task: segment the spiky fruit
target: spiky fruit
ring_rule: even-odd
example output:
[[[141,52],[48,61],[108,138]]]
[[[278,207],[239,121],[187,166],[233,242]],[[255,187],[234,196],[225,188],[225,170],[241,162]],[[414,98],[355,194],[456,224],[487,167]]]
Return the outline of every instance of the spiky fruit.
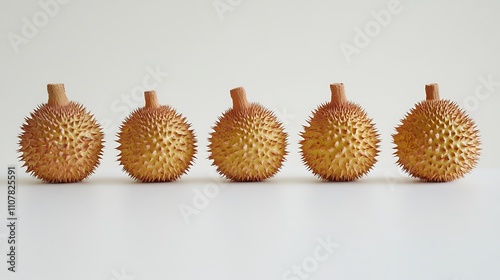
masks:
[[[451,181],[462,177],[473,169],[478,161],[480,153],[480,145],[479,132],[473,120],[454,102],[447,100],[439,100],[438,84],[430,84],[425,87],[427,100],[417,103],[402,120],[400,125],[396,129],[397,133],[393,137],[399,166],[413,177],[419,178],[426,181],[439,182]]]
[[[368,172],[375,165],[380,140],[375,125],[360,106],[347,100],[345,95],[344,84],[330,84],[331,94],[331,101],[321,105],[316,109],[301,134],[302,138],[300,145],[303,162],[313,174],[324,180],[331,181],[351,181],[359,178]]]
[[[23,161],[28,173],[46,182],[53,183],[68,183],[81,181],[91,175],[99,164],[102,153],[104,136],[101,128],[94,118],[82,105],[68,100],[63,84],[48,84],[47,88],[48,92],[48,103],[40,105],[25,121],[21,128],[22,132],[20,136],[20,160]]]
[[[233,103],[233,108],[223,113],[216,123],[209,139],[209,158],[217,168],[217,172],[228,179],[234,181],[262,181],[275,175],[281,167],[286,156],[287,136],[282,124],[271,111],[256,103],[249,103],[246,98],[245,90],[241,87],[230,90]]]
[[[174,181],[187,172],[192,164],[196,153],[196,139],[194,133],[186,119],[172,107],[159,104],[155,91],[145,91],[145,107],[137,109],[128,116],[123,123],[118,134],[119,152],[118,159],[124,170],[134,179],[144,182],[163,182]]]

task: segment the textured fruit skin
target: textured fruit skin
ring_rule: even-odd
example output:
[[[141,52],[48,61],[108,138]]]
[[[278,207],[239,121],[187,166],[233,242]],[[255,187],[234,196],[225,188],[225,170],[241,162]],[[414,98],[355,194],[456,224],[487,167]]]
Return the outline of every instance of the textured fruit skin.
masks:
[[[378,148],[380,143],[379,136],[374,124],[361,107],[354,103],[347,101],[339,104],[326,103],[321,105],[314,111],[312,116],[301,135],[303,139],[300,142],[301,153],[303,162],[312,173],[322,179],[328,181],[351,181],[359,178],[370,171],[376,162],[376,157],[379,152]]]
[[[283,126],[271,111],[255,103],[250,103],[249,107],[243,110],[238,110],[230,109],[223,113],[216,123],[209,139],[209,158],[217,168],[217,172],[228,179],[234,181],[261,181],[269,178],[275,175],[281,167],[287,154],[286,148],[287,144],[287,134],[284,130]]]
[[[45,182],[54,183],[69,183],[82,181],[92,174],[99,164],[103,149],[104,135],[101,128],[92,115],[87,112],[82,105],[71,101],[67,106],[50,106],[46,104],[40,106],[27,118],[21,128],[22,132],[20,136],[20,158],[29,173]]]
[[[480,142],[478,129],[472,119],[455,103],[448,100],[427,100],[419,103],[406,115],[396,129],[397,133],[393,135],[393,139],[399,166],[413,177],[432,182],[442,182],[451,181],[462,177],[473,169],[478,161],[480,153]]]
[[[118,134],[119,151],[120,151],[118,159],[124,170],[131,178],[144,182],[165,182],[174,181],[187,172],[192,164],[195,157],[196,149],[196,139],[193,131],[190,125],[182,115],[178,113],[171,106],[160,106],[156,108],[140,108],[131,113],[123,123]]]

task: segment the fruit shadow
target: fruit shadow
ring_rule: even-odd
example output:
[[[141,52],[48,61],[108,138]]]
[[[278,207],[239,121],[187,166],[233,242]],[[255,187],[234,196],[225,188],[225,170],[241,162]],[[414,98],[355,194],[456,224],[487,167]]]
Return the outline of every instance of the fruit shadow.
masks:
[[[409,177],[397,177],[375,176],[368,176],[352,182],[361,185],[377,185],[381,186],[385,185],[391,188],[396,188],[400,187],[400,188],[417,186],[421,187],[434,186],[432,187],[439,186],[447,186],[449,182],[431,182],[416,178]]]
[[[401,187],[419,185],[433,186],[440,185],[444,186],[448,184],[444,183],[438,182],[431,182],[409,177],[397,177],[397,178],[382,176],[368,176],[370,175],[351,181],[331,181],[323,180],[313,176],[311,177],[298,176],[296,177],[290,176],[271,179],[262,183],[275,184],[284,185],[282,184],[299,185],[324,186],[327,187],[357,187],[373,185],[381,186],[385,185],[393,188]]]
[[[148,186],[149,187],[156,187],[160,188],[165,187],[174,187],[178,186],[191,185],[204,182],[208,182],[199,178],[181,178],[175,181],[157,182],[144,182],[140,181],[130,178],[126,177],[122,178],[110,177],[102,177],[100,178],[95,178],[88,182],[90,184],[110,185],[119,186],[142,187]]]

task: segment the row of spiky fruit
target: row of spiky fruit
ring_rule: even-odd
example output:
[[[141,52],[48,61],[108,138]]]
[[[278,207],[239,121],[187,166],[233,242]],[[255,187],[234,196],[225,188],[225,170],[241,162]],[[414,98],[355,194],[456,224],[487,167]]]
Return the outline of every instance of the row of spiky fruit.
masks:
[[[20,157],[29,173],[44,181],[52,183],[76,182],[84,179],[94,172],[102,156],[104,135],[100,126],[95,119],[82,105],[68,100],[63,84],[48,84],[48,102],[38,107],[26,120],[20,136]],[[427,100],[418,103],[403,119],[393,136],[398,164],[410,175],[426,181],[450,181],[461,177],[472,170],[477,163],[480,151],[479,133],[472,119],[453,102],[439,99],[438,84],[426,85]],[[379,150],[379,136],[373,122],[360,106],[347,100],[343,84],[331,84],[331,101],[320,105],[314,112],[304,129],[300,143],[303,162],[311,172],[325,181],[350,181],[360,178],[374,166]],[[244,89],[240,87],[230,90],[233,107],[222,114],[217,121],[209,138],[209,158],[222,176],[234,181],[260,181],[271,177],[279,171],[287,153],[287,135],[281,123],[271,111],[256,103],[248,103]],[[193,162],[196,152],[196,139],[194,133],[186,119],[171,107],[159,105],[155,91],[146,91],[145,96],[145,106],[134,111],[125,119],[118,134],[119,161],[123,168],[132,178],[144,182],[174,181],[187,172]]]

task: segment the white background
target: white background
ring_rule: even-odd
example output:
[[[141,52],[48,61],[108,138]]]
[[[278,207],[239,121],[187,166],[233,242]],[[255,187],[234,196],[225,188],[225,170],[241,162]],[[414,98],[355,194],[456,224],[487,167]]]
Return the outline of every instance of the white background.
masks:
[[[106,128],[106,147],[102,164],[93,177],[82,184],[62,185],[44,185],[31,178],[19,167],[19,273],[14,276],[0,264],[0,275],[9,279],[123,279],[122,268],[135,279],[280,279],[290,267],[313,255],[318,239],[331,235],[340,245],[339,249],[310,274],[309,279],[499,279],[500,273],[500,232],[498,179],[499,163],[498,103],[500,99],[500,84],[485,88],[483,80],[500,81],[500,4],[496,1],[451,1],[401,0],[386,26],[381,27],[357,53],[347,57],[341,50],[342,43],[355,46],[356,28],[363,30],[375,22],[373,14],[388,9],[389,1],[211,1],[67,1],[48,17],[40,2],[1,1],[0,6],[0,55],[2,132],[0,166],[17,163],[17,137],[24,117],[47,98],[46,83],[65,83],[69,99],[83,103]],[[393,165],[391,135],[402,116],[417,102],[425,98],[424,84],[439,82],[442,98],[452,99],[468,111],[480,128],[483,150],[477,170],[462,180],[447,184],[421,184],[402,175]],[[322,184],[303,168],[298,151],[299,132],[313,109],[330,98],[329,85],[333,82],[344,82],[349,99],[362,105],[377,124],[382,140],[381,153],[374,171],[358,182],[347,184]],[[282,172],[269,182],[256,184],[229,184],[213,175],[206,149],[208,134],[216,118],[231,105],[229,89],[244,85],[250,101],[256,101],[275,111],[290,135],[289,155]],[[143,185],[131,182],[116,163],[115,134],[122,119],[142,103],[143,80],[155,83],[144,89],[156,89],[161,103],[172,105],[191,122],[198,138],[199,153],[190,173],[176,183]],[[191,204],[197,190],[203,191],[208,186],[218,189],[227,185],[188,226],[179,211],[179,205]],[[0,250],[6,252],[6,227],[0,227]],[[26,37],[23,31],[26,21],[40,25]],[[0,195],[0,218],[5,217],[5,187]],[[214,9],[214,2],[231,8],[222,13]],[[24,43],[12,43],[13,36],[24,36]],[[155,79],[149,79],[151,71],[161,72]]]

